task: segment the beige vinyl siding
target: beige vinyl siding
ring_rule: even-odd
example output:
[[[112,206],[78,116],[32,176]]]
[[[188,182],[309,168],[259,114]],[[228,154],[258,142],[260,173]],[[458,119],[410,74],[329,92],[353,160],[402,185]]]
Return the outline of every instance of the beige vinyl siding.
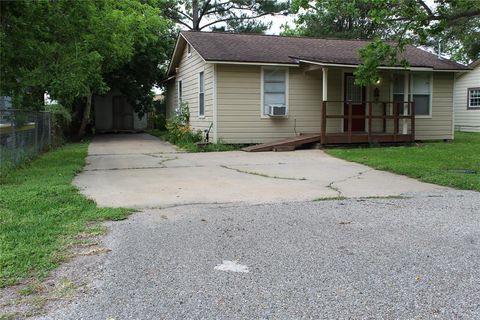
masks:
[[[177,99],[178,81],[182,80],[182,88],[183,92],[182,97],[184,102],[188,103],[190,114],[190,124],[193,130],[199,130],[203,131],[209,128],[210,124],[214,122],[213,101],[214,79],[214,65],[205,62],[197,52],[192,48],[190,56],[184,48],[175,78],[170,81],[167,88],[167,110],[169,118],[175,114],[172,111],[174,111],[178,103]],[[204,71],[204,86],[205,108],[205,113],[203,117],[199,116],[198,112],[199,102],[199,72]],[[210,136],[212,141],[216,141],[214,134],[214,130],[211,130]]]
[[[320,132],[320,118],[322,95],[322,71],[305,72],[299,68],[288,68],[288,116],[284,118],[261,117],[261,66],[229,65],[218,64],[217,68],[217,103],[218,137],[225,143],[257,143],[295,136],[297,133]]]
[[[455,108],[455,128],[462,131],[480,132],[480,108],[476,109],[467,109],[468,103],[467,96],[468,92],[468,88],[476,88],[480,87],[480,65],[477,65],[474,70],[462,75],[456,79],[455,88],[455,96],[454,100]]]
[[[453,96],[454,74],[449,72],[438,72],[433,73],[432,104],[432,114],[431,118],[416,118],[416,130],[415,139],[421,140],[453,139]]]

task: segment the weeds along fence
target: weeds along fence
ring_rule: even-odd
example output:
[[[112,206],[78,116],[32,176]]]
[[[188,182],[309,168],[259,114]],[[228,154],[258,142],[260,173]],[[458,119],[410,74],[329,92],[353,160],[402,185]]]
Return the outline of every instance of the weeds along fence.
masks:
[[[27,159],[49,148],[51,144],[52,134],[52,117],[50,112],[33,111],[4,109],[0,109],[0,170],[4,171],[19,165]]]

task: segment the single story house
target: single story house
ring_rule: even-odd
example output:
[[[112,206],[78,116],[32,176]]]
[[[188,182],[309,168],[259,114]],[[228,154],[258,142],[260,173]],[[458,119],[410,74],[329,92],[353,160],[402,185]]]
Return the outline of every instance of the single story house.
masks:
[[[357,50],[367,45],[367,41],[274,36],[270,35],[201,32],[188,31],[179,34],[169,67],[166,93],[167,117],[172,117],[181,103],[188,103],[190,114],[190,124],[193,129],[204,130],[212,126],[210,136],[214,142],[221,141],[225,143],[262,143],[309,133],[321,133],[321,143],[385,142],[442,139],[453,139],[453,98],[455,75],[470,68],[409,45],[402,56],[409,62],[409,68],[386,66],[380,67],[381,77],[376,84],[364,87],[356,85],[354,72],[360,61]]]
[[[112,90],[103,95],[95,95],[92,100],[94,109],[95,121],[95,130],[100,133],[109,132],[133,132],[144,131],[147,127],[147,114],[141,116],[133,110],[133,107],[128,102],[127,97],[118,90]]]
[[[480,59],[471,64],[472,71],[459,74],[455,82],[454,108],[455,116],[455,128],[461,131],[476,132],[480,132]]]

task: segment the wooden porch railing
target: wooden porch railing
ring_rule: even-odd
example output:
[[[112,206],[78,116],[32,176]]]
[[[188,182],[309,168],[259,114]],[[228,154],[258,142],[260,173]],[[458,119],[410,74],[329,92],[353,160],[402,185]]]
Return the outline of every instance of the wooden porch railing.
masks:
[[[322,116],[321,123],[321,144],[332,143],[344,143],[381,142],[413,142],[415,139],[415,105],[413,101],[407,102],[374,102],[372,101],[363,103],[366,109],[364,115],[353,115],[353,108],[354,104],[352,102],[336,101],[323,101],[321,112]],[[346,129],[345,126],[343,132],[331,133],[327,133],[327,123],[328,119],[341,119],[348,124]],[[352,130],[352,124],[354,119],[362,119],[368,123],[366,131],[359,132]],[[343,114],[327,114],[327,104],[334,103],[343,110],[347,106],[347,112]],[[405,133],[399,133],[399,121],[404,119],[409,120],[409,124],[410,131]],[[373,131],[373,125],[372,120],[379,119],[383,121],[383,132]],[[373,115],[373,105],[382,107],[383,114],[379,115]],[[393,130],[391,133],[387,132],[387,121],[393,121]],[[401,104],[407,108],[407,113],[403,107],[403,114],[399,113]],[[389,106],[393,106],[391,114],[387,110]]]

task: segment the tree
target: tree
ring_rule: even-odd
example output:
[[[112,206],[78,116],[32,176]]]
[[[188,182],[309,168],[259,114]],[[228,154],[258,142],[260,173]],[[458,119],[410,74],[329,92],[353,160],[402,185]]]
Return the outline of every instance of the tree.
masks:
[[[467,62],[478,59],[480,55],[480,2],[476,0],[435,0],[432,5],[423,0],[409,1],[385,0],[386,1],[370,0],[373,5],[368,14],[374,22],[383,24],[390,28],[392,36],[395,41],[394,46],[380,39],[375,40],[359,52],[363,62],[355,73],[357,77],[357,83],[364,84],[375,82],[378,78],[377,68],[382,64],[394,65],[399,64],[407,65],[407,61],[399,61],[399,56],[407,44],[426,45],[436,45],[439,41],[444,44],[444,49],[454,57],[462,61]]]
[[[62,101],[65,105],[81,105],[77,117],[81,119],[78,134],[83,135],[90,113],[92,95],[105,92],[110,88],[104,78],[129,63],[133,57],[142,55],[136,49],[146,48],[143,44],[156,41],[171,29],[171,24],[160,16],[160,10],[149,5],[133,0],[118,2],[114,0],[94,1],[13,1],[1,3],[1,19],[2,27],[0,35],[2,64],[0,90],[2,94],[13,96],[17,105],[24,105],[26,99],[32,91],[48,92],[52,98]]]
[[[306,0],[292,0],[291,11],[297,14],[296,25],[293,29],[286,25],[283,26],[283,35],[294,35],[320,37],[327,37],[353,39],[370,39],[374,37],[387,37],[387,32],[383,25],[373,21],[369,15],[370,10],[373,6],[370,0],[344,1],[346,0],[326,0],[313,2]]]
[[[198,31],[204,30],[210,28],[216,31],[258,32],[264,32],[270,27],[270,23],[266,23],[257,19],[268,15],[283,14],[288,14],[288,3],[283,1],[271,0],[263,0],[259,1],[249,0],[223,1],[199,0],[168,0],[162,4],[166,16],[185,28]]]

